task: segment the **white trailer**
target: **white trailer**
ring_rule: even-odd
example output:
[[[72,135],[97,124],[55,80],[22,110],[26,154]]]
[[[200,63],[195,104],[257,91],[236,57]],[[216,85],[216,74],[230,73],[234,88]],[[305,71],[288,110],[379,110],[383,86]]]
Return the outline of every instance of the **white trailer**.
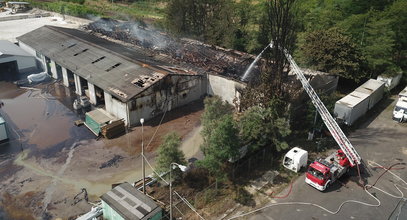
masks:
[[[5,120],[1,117],[0,118],[0,142],[4,142],[4,141],[8,140],[8,136],[7,131],[6,124]]]
[[[364,93],[369,95],[369,103],[368,107],[369,111],[371,109],[383,98],[384,92],[385,83],[384,82],[373,79],[369,79],[369,80],[355,90],[356,91]]]
[[[399,98],[403,97],[407,98],[407,85],[399,94],[398,96]]]
[[[339,100],[335,103],[334,114],[336,118],[342,121],[347,125],[352,125],[353,123],[367,112],[369,107],[369,96],[368,94],[356,91],[354,91],[351,93]]]

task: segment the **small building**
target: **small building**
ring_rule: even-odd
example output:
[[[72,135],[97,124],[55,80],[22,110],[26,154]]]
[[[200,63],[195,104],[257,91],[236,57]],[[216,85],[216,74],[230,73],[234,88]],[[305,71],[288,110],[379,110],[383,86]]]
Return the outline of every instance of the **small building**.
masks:
[[[26,73],[37,70],[36,60],[34,56],[31,55],[18,46],[9,41],[5,40],[0,40],[0,80],[17,80],[20,73]]]
[[[110,191],[102,195],[101,197],[103,212],[103,218],[107,220],[158,220],[162,219],[162,208],[157,205],[152,199],[145,195],[135,188],[126,182],[119,185],[114,188]]]

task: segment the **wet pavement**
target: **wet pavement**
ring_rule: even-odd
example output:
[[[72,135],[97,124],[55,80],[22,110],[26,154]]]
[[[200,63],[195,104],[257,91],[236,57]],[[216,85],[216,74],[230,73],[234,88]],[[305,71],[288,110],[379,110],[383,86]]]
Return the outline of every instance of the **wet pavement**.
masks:
[[[76,114],[70,109],[72,101],[75,97],[71,94],[69,89],[62,86],[57,83],[52,83],[45,86],[41,85],[28,89],[20,89],[9,84],[1,81],[0,90],[0,99],[4,102],[4,106],[0,109],[0,113],[7,123],[9,137],[9,142],[0,144],[0,161],[24,150],[30,150],[30,155],[46,158],[55,156],[60,151],[71,146],[75,141],[95,138],[91,132],[85,127],[76,127],[73,122],[83,117],[83,114]]]

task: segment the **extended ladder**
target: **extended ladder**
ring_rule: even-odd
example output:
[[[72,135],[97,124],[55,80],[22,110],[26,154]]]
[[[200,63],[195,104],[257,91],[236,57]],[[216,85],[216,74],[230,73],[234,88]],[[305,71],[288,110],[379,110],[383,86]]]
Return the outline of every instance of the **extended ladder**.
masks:
[[[296,63],[286,49],[284,49],[284,53],[287,59],[290,63],[293,70],[297,77],[300,81],[303,87],[311,99],[313,104],[321,116],[322,119],[337,143],[343,151],[349,160],[352,166],[357,164],[361,164],[361,158],[357,152],[343,132],[337,123],[331,115],[310,84]],[[272,47],[272,42],[269,46]]]

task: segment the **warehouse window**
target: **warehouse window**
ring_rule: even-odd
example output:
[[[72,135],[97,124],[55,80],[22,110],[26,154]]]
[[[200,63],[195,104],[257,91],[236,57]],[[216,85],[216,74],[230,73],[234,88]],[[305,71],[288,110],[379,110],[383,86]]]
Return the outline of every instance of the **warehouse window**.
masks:
[[[89,49],[85,49],[81,51],[73,55],[76,56],[87,51]]]
[[[121,63],[118,63],[112,66],[105,70],[108,72],[117,67],[121,65]]]
[[[102,57],[101,57],[92,62],[92,64],[93,64],[102,60],[106,57],[104,56]]]

